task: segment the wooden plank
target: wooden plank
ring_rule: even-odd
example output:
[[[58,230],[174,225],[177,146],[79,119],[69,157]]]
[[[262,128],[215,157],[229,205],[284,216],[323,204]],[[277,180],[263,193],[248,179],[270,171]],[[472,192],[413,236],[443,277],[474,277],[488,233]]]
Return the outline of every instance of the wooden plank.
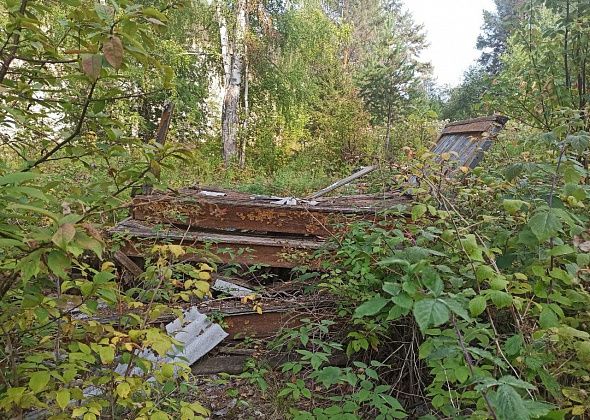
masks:
[[[234,200],[217,197],[203,197],[195,198],[162,196],[160,200],[147,197],[136,197],[133,201],[133,219],[153,223],[165,223],[204,229],[232,229],[261,232],[285,233],[303,235],[328,236],[340,230],[354,221],[363,220],[376,221],[378,208],[346,208],[318,207],[301,204],[296,206],[278,205],[260,200],[256,201]],[[388,202],[381,200],[386,206]],[[381,203],[376,199],[374,203]]]
[[[164,195],[148,197],[144,196],[135,197],[133,201],[133,219],[153,223],[164,223],[203,229],[212,229],[216,230],[231,229],[259,232],[285,233],[300,235],[328,236],[344,230],[354,221],[364,220],[373,222],[379,220],[378,213],[382,210],[407,201],[401,194],[382,197],[361,197],[339,202],[338,200],[321,202],[315,207],[304,203],[293,206],[278,205],[268,200],[237,199],[222,197],[212,197],[184,194],[179,197]],[[352,207],[353,203],[358,203],[358,207]]]
[[[144,271],[136,264],[132,261],[129,257],[119,250],[114,253],[113,258],[126,269],[136,278],[142,275]]]
[[[156,142],[163,146],[165,144],[171,121],[174,108],[174,103],[170,102],[165,104],[156,134]],[[142,186],[142,190],[143,194],[148,195],[153,192],[153,187],[150,183],[146,181]],[[152,169],[151,171],[158,180],[160,177],[159,169],[157,171]]]
[[[376,170],[377,166],[368,166],[345,178],[340,180],[325,188],[309,196],[308,199],[316,199],[325,195],[343,186]]]
[[[126,220],[115,227],[110,232],[133,238],[124,241],[121,251],[127,256],[136,257],[143,257],[149,254],[151,247],[156,244],[172,243],[195,249],[195,252],[190,252],[182,256],[183,261],[213,261],[224,264],[265,265],[272,267],[289,268],[307,264],[314,266],[320,263],[311,259],[314,252],[323,246],[323,242],[317,240],[275,237],[243,236],[228,234],[218,234],[198,232],[187,232],[179,229],[167,228],[159,230],[132,220]]]

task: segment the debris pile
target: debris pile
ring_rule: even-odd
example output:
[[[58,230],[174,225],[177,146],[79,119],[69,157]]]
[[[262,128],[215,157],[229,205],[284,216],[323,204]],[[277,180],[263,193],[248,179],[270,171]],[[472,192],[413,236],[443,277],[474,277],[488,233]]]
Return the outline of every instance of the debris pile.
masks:
[[[304,199],[253,195],[220,189],[192,187],[173,192],[158,192],[135,196],[133,200],[131,216],[112,229],[111,233],[122,238],[122,247],[114,258],[134,276],[142,274],[141,259],[154,245],[175,244],[194,250],[182,256],[185,262],[201,262],[215,260],[218,265],[266,266],[275,269],[290,269],[304,265],[318,269],[321,263],[313,258],[316,251],[325,245],[326,239],[342,232],[355,220],[377,221],[381,212],[394,206],[410,202],[411,198],[396,191],[372,195],[355,195],[326,197],[327,194],[377,169],[371,165]],[[226,278],[215,278],[211,288],[234,298],[206,301],[191,310],[202,321],[202,315],[218,314],[223,320],[222,325],[230,340],[239,340],[248,337],[265,338],[273,335],[283,327],[295,326],[310,307],[316,308],[323,302],[310,302],[308,296],[296,295],[272,299],[273,283],[263,289],[242,279]],[[445,128],[432,152],[439,155],[448,154],[448,158],[456,160],[458,166],[475,167],[507,121],[505,117],[493,116],[449,124]],[[235,358],[235,347],[228,346],[221,363],[204,359],[201,372],[206,373],[223,370],[231,370],[228,360]],[[256,293],[264,298],[264,311],[255,311],[243,301]],[[207,328],[195,329],[195,337],[184,339],[188,346],[204,340],[196,340]],[[211,342],[207,342],[207,350],[192,349],[191,353],[200,356],[211,349]],[[217,340],[213,345],[217,345],[225,337],[214,324]],[[251,354],[240,349],[239,361]]]

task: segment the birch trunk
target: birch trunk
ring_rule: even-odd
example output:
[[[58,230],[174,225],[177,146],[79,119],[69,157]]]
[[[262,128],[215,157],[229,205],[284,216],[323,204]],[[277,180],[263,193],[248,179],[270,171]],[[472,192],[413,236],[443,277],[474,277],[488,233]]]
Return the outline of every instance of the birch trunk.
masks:
[[[227,26],[227,22],[221,6],[221,0],[216,1],[216,15],[218,22],[220,34],[221,53],[222,57],[223,69],[223,86],[222,86],[224,93],[228,86],[231,68],[231,55],[229,39]]]
[[[227,84],[222,109],[222,132],[223,154],[224,163],[227,166],[238,157],[239,108],[242,77],[244,65],[246,22],[246,0],[238,0],[236,6],[236,22],[233,40],[233,47],[231,53],[231,62],[229,75],[229,79],[226,78]]]

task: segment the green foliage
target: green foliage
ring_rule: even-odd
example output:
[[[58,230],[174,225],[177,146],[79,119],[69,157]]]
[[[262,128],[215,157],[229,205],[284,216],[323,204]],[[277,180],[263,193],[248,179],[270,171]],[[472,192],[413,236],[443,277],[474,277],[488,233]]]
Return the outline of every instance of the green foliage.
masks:
[[[155,58],[155,40],[169,18],[161,11],[180,5],[172,2],[146,4],[121,0],[104,4],[92,1],[41,2],[9,1],[0,6],[2,28],[0,121],[3,139],[0,151],[0,323],[2,330],[0,409],[3,417],[23,416],[30,413],[47,418],[75,418],[94,419],[101,416],[147,418],[201,418],[209,412],[187,396],[188,367],[151,361],[147,354],[165,355],[178,343],[150,323],[165,313],[179,315],[178,302],[208,294],[208,283],[187,280],[179,292],[172,283],[192,274],[175,261],[182,249],[155,249],[155,263],[146,270],[145,283],[156,282],[147,290],[124,291],[109,254],[117,247],[106,240],[101,223],[124,204],[130,189],[148,180],[153,184],[160,182],[154,174],[179,159],[187,161],[188,152],[174,144],[164,145],[136,138],[120,111],[127,108],[121,101],[142,96],[132,87],[138,78],[149,78],[156,89],[164,89],[171,82],[169,69]],[[201,278],[209,272],[203,268]]]
[[[388,419],[405,418],[406,414],[398,400],[391,396],[392,387],[380,382],[378,370],[388,367],[377,361],[373,361],[368,364],[358,361],[354,362],[352,367],[339,367],[330,365],[330,359],[343,349],[340,344],[330,339],[334,322],[327,320],[316,323],[304,318],[302,327],[297,329],[287,330],[274,342],[275,346],[294,350],[301,356],[299,361],[283,363],[282,372],[287,375],[296,375],[297,379],[285,383],[285,387],[278,392],[277,397],[297,402],[303,399],[313,407],[303,410],[292,407],[290,411],[295,419],[329,419],[340,418],[355,419],[368,416],[382,420]],[[339,392],[342,388],[349,390],[345,393]]]
[[[342,301],[342,313],[353,317],[355,327],[348,335],[347,354],[353,355],[371,348],[387,348],[400,323],[410,330],[415,321],[421,334],[419,357],[428,367],[429,381],[425,391],[433,414],[451,417],[467,415],[484,418],[535,418],[562,413],[581,414],[588,409],[587,400],[577,395],[587,392],[588,313],[584,309],[590,300],[587,288],[590,259],[583,244],[590,239],[590,221],[586,208],[589,202],[588,171],[572,173],[568,166],[590,152],[590,141],[580,148],[573,147],[570,139],[551,146],[540,136],[535,146],[519,144],[510,156],[516,162],[529,161],[517,175],[507,177],[493,154],[485,165],[458,181],[440,179],[443,173],[422,172],[422,168],[436,166],[417,163],[410,171],[421,179],[420,187],[411,189],[419,199],[411,208],[390,211],[378,226],[361,224],[354,227],[340,245],[333,260],[325,265],[333,270],[324,285]],[[568,199],[573,187],[569,181],[574,181],[580,202]]]

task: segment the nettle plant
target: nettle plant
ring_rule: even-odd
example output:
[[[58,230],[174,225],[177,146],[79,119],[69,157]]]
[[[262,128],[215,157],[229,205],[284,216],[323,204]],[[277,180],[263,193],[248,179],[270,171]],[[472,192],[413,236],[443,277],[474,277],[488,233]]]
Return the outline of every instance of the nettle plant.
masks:
[[[352,313],[355,326],[348,336],[347,353],[353,355],[362,351],[387,347],[401,323],[405,332],[418,328],[419,350],[414,365],[424,364],[423,388],[418,381],[414,392],[429,399],[432,415],[452,417],[463,416],[504,419],[553,418],[586,414],[590,409],[590,322],[588,285],[590,281],[589,176],[587,167],[590,137],[583,132],[559,138],[554,132],[528,141],[528,150],[517,154],[518,147],[498,148],[508,166],[493,165],[495,155],[490,155],[486,165],[459,177],[446,177],[450,164],[447,160],[431,161],[428,155],[408,175],[418,177],[421,186],[412,188],[417,203],[407,209],[391,210],[380,225],[358,224],[340,243],[324,285],[343,300],[342,314]],[[506,150],[514,154],[506,160]]]
[[[342,354],[343,346],[336,340],[332,331],[336,325],[334,321],[326,319],[315,322],[309,319],[303,319],[301,327],[284,331],[273,343],[276,348],[283,348],[298,355],[298,360],[284,363],[281,368],[282,373],[293,378],[278,392],[277,397],[285,399],[294,406],[289,411],[293,418],[298,420],[325,419],[356,419],[360,417],[370,417],[380,420],[405,418],[406,414],[399,401],[391,395],[392,385],[383,384],[379,377],[378,369],[387,367],[383,363],[376,361],[365,362],[355,361],[349,367],[332,366],[332,359]],[[304,409],[298,408],[299,404],[312,408]]]

